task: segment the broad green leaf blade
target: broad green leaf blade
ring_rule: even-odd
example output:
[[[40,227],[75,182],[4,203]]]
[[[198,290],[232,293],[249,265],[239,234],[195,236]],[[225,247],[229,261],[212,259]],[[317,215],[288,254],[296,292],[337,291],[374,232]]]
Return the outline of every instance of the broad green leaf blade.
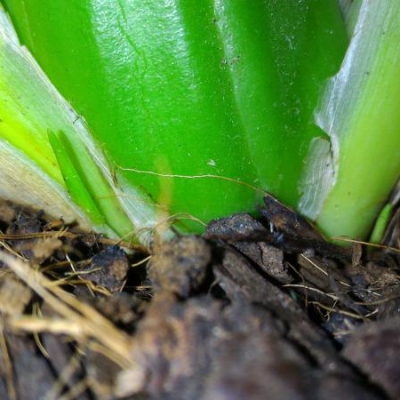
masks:
[[[347,40],[337,2],[316,0],[295,2],[291,1],[255,1],[250,8],[244,1],[219,0],[214,2],[215,6],[216,19],[233,85],[236,106],[241,122],[241,133],[246,139],[250,159],[256,168],[260,186],[276,195],[283,201],[291,205],[297,204],[301,191],[299,183],[309,142],[315,137],[326,136],[313,122],[313,114],[322,86],[326,79],[338,71],[347,45]]]
[[[259,192],[249,188],[255,186],[271,191],[281,199],[293,205],[301,195],[298,182],[310,138],[325,135],[313,125],[312,114],[322,82],[338,69],[346,46],[346,32],[335,0],[283,1],[255,1],[250,8],[245,1],[202,1],[195,4],[179,0],[170,1],[130,0],[34,0],[28,1],[4,0],[22,38],[56,86],[85,119],[111,163],[130,186],[143,190],[173,213],[186,212],[204,220],[234,212],[256,210],[260,199]]]

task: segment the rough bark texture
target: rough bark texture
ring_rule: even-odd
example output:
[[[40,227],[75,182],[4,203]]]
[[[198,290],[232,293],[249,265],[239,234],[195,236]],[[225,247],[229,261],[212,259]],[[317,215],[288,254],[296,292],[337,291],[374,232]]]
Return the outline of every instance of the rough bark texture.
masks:
[[[183,236],[166,243],[155,242],[151,249],[135,248],[123,252],[124,243],[112,243],[98,236],[81,233],[59,221],[47,221],[44,214],[27,211],[6,203],[0,205],[1,251],[23,259],[34,272],[58,285],[58,290],[71,294],[80,303],[72,307],[80,322],[74,331],[74,318],[32,287],[28,278],[17,278],[12,267],[6,262],[0,265],[0,399],[115,399],[119,398],[149,400],[319,399],[324,400],[343,398],[357,400],[400,399],[400,369],[399,262],[396,253],[387,249],[374,252],[359,245],[345,248],[328,243],[308,224],[290,210],[269,200],[258,219],[242,214],[211,222],[204,236]],[[123,352],[119,352],[104,343],[120,343]],[[33,329],[31,324],[43,321],[40,327]],[[111,328],[104,328],[104,321],[111,322]]]

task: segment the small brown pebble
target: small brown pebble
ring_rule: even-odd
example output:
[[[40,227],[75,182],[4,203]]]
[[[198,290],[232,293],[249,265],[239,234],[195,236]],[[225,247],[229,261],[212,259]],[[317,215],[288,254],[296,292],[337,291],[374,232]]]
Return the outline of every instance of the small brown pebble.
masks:
[[[157,248],[149,266],[149,277],[156,288],[170,291],[183,297],[187,297],[191,292],[196,290],[203,282],[207,274],[207,267],[211,260],[211,249],[207,242],[202,238],[193,236],[185,236],[187,237],[178,238],[162,244]]]

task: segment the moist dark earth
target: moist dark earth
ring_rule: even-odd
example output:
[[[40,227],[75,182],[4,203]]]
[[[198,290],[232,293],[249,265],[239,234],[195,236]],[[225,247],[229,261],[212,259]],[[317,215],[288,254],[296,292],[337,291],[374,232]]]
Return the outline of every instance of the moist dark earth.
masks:
[[[271,197],[267,197],[258,217],[240,214],[212,221],[202,236],[180,236],[164,243],[155,235],[153,243],[147,247],[114,241],[65,225],[62,220],[50,221],[43,212],[27,210],[6,202],[0,202],[0,399],[47,400],[53,399],[228,400],[276,400],[329,399],[379,400],[400,399],[400,268],[397,238],[392,235],[380,248],[357,243],[345,247],[329,243],[306,221]]]

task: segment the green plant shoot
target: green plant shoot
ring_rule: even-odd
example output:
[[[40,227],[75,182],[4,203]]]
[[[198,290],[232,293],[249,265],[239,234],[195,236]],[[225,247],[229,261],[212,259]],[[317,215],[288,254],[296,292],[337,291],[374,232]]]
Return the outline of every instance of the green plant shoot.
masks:
[[[1,55],[6,71],[0,78],[0,105],[8,111],[1,115],[0,134],[4,143],[23,155],[66,199],[66,190],[75,205],[70,207],[98,230],[104,230],[121,237],[156,225],[160,215],[167,213],[193,216],[179,221],[178,228],[188,231],[201,229],[202,225],[192,220],[205,221],[234,212],[256,212],[262,192],[267,191],[316,222],[327,236],[343,235],[360,238],[366,236],[400,172],[400,158],[396,152],[400,138],[397,112],[399,37],[395,27],[399,24],[400,6],[395,2],[356,1],[346,13],[346,26],[336,0],[282,1],[257,1],[253,2],[218,0],[190,4],[184,1],[94,0],[2,0],[22,44],[28,48],[47,76],[42,73],[8,28],[2,40]],[[12,58],[18,56],[21,70],[14,70]],[[42,82],[46,90],[34,88],[35,82]],[[10,102],[11,97],[24,99],[20,104]],[[24,92],[19,97],[14,95],[20,86]],[[1,25],[9,26],[3,13]],[[51,115],[55,97],[57,111]],[[31,137],[35,147],[25,145]],[[4,48],[14,45],[10,55]],[[49,106],[41,113],[41,102]],[[347,35],[352,35],[349,47]]]

